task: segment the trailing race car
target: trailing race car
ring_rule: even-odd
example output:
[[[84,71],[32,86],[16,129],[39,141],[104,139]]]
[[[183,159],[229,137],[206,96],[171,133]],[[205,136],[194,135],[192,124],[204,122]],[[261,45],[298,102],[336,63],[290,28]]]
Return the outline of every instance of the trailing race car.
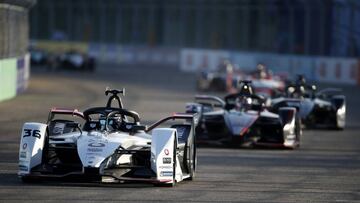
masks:
[[[40,49],[31,48],[29,49],[30,55],[30,61],[31,65],[48,65],[49,61],[50,54],[49,53],[45,51]]]
[[[195,173],[197,161],[194,130],[195,122],[194,115],[176,113],[171,116],[164,118],[148,127],[140,124],[140,119],[138,113],[124,109],[118,94],[124,92],[116,90],[107,90],[105,94],[111,94],[106,107],[97,107],[88,109],[83,112],[73,109],[67,109],[55,108],[51,109],[47,123],[25,123],[22,130],[19,154],[19,175],[23,181],[33,181],[42,178],[83,178],[88,181],[119,182],[136,181],[153,183],[157,185],[167,185],[172,186],[177,182],[187,179],[191,180],[195,177]],[[181,120],[185,121],[166,128],[158,126],[169,120]],[[117,108],[110,106],[113,100],[118,101],[119,107]],[[76,118],[84,123],[82,128]],[[59,116],[71,118],[59,118]]]
[[[236,82],[237,78],[236,76],[232,74],[234,70],[233,66],[230,62],[226,60],[220,65],[216,71],[201,71],[197,76],[196,86],[199,91],[219,91],[226,92],[228,88],[233,86],[232,82]]]
[[[346,122],[346,97],[342,93],[340,89],[330,88],[322,90],[317,92],[317,89],[315,85],[310,85],[306,84],[305,78],[301,75],[299,75],[296,82],[290,85],[286,88],[286,92],[281,96],[272,100],[271,112],[277,112],[279,108],[287,106],[295,107],[299,110],[299,114],[302,120],[302,123],[307,127],[313,128],[320,127],[328,127],[341,130],[344,129]],[[297,102],[292,102],[295,100]]]
[[[96,66],[96,62],[94,57],[92,57],[87,54],[82,53],[75,51],[68,51],[58,56],[56,60],[55,67],[57,69],[64,69],[79,70],[83,70],[92,72],[95,71]]]
[[[196,103],[188,103],[186,108],[188,113],[200,113],[199,123],[196,129],[197,138],[197,142],[233,144],[237,146],[242,145],[256,145],[294,148],[299,146],[300,142],[300,136],[302,132],[301,128],[300,119],[298,116],[296,108],[292,107],[285,107],[279,108],[278,114],[272,113],[265,109],[264,102],[264,98],[253,93],[252,87],[250,85],[251,81],[242,81],[242,87],[238,93],[227,95],[224,100],[218,97],[205,95],[198,95],[195,97]]]
[[[249,72],[242,71],[235,67],[230,63],[226,63],[225,65],[220,67],[218,71],[204,71],[197,75],[197,89],[200,91],[223,91],[232,92],[236,91],[237,86],[241,80],[252,80],[252,86],[257,94],[260,94],[266,97],[271,97],[277,94],[277,92],[284,90],[285,84],[285,77],[280,75],[281,74],[275,75],[270,72],[272,71],[267,71],[264,65],[258,64],[256,71],[247,71]]]
[[[248,77],[246,77],[247,80],[251,80],[252,81],[252,85],[251,85],[256,93],[256,94],[261,95],[267,98],[270,98],[276,95],[279,91],[283,91],[285,87],[285,81],[287,77],[283,75],[277,74],[279,75],[274,75],[271,71],[267,69],[265,65],[261,64],[258,64],[255,71],[248,73]]]

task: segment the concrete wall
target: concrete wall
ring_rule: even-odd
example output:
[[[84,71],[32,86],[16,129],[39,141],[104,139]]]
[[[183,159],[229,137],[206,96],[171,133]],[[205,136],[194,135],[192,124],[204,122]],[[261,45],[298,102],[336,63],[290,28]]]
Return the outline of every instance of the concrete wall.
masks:
[[[0,100],[2,100],[10,98],[15,96],[16,94],[16,85],[17,79],[16,81],[17,75],[16,62],[16,58],[11,58],[9,59],[1,60],[0,63],[0,79],[1,83],[0,88]]]
[[[27,87],[30,74],[29,75],[30,70],[29,63],[29,56],[28,54],[22,57],[9,58],[0,60],[0,101],[6,100],[11,98],[24,91]]]
[[[28,84],[29,76],[29,57],[27,52],[28,46],[29,27],[28,18],[29,10],[36,2],[36,0],[0,0],[0,101],[14,97],[17,94],[25,90]]]
[[[97,61],[102,62],[110,62],[120,64],[140,64],[162,65],[177,66],[179,62],[179,50],[181,50],[177,48],[157,47],[139,46],[133,45],[134,46],[117,44],[95,43],[71,42],[63,41],[31,40],[31,46],[35,48],[41,49],[56,54],[71,50],[75,50],[82,53],[86,53],[90,55],[95,57]]]

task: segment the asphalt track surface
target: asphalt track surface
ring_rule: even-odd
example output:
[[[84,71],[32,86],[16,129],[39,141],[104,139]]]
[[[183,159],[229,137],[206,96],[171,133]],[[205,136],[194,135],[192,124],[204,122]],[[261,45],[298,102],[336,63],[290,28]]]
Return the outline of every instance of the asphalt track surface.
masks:
[[[46,182],[27,184],[21,182],[17,175],[18,148],[22,124],[27,121],[45,122],[49,109],[53,106],[83,109],[94,106],[105,105],[106,99],[103,92],[106,86],[120,88],[125,87],[127,92],[124,101],[126,108],[138,111],[145,123],[151,123],[172,112],[183,111],[186,102],[191,101],[196,91],[194,87],[195,79],[193,75],[182,73],[171,67],[123,66],[102,65],[95,74],[75,72],[49,72],[38,70],[32,73],[29,89],[24,93],[13,99],[0,103],[0,202],[191,202],[360,202],[360,87],[342,86],[347,97],[347,128],[343,131],[319,130],[308,130],[304,131],[300,148],[295,150],[241,149],[218,147],[204,147],[198,149],[198,164],[196,181],[185,181],[172,188],[161,188],[143,184],[107,184],[56,182]]]

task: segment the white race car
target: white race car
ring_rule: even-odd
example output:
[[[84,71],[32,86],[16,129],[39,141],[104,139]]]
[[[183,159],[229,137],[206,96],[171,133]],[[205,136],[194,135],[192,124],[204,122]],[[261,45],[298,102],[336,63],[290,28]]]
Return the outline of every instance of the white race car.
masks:
[[[136,112],[123,109],[120,98],[116,95],[122,91],[112,90],[106,92],[113,94],[110,98],[106,107],[98,107],[87,109],[82,113],[75,109],[74,110],[55,108],[51,109],[47,123],[25,123],[22,129],[21,140],[19,152],[19,175],[23,181],[33,181],[45,178],[69,178],[73,180],[77,177],[90,181],[109,182],[126,182],[131,181],[148,182],[158,185],[172,186],[177,182],[187,179],[192,180],[195,175],[197,161],[194,128],[196,120],[193,114],[184,114],[176,113],[159,121],[148,127],[141,125],[139,116]],[[173,124],[169,127],[159,127],[169,120],[180,120],[185,121],[178,124]],[[119,108],[111,107],[111,100],[118,100]],[[72,116],[72,119],[64,119],[54,118],[59,116],[66,117]],[[83,122],[83,127],[77,122],[76,118]]]

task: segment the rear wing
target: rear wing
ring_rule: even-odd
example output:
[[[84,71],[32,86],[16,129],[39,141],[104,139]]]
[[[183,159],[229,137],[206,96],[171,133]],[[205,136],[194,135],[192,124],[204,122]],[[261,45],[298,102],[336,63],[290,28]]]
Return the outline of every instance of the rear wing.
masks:
[[[145,131],[148,132],[152,130],[163,123],[169,120],[177,120],[181,119],[191,121],[191,124],[195,127],[197,124],[199,120],[199,118],[198,114],[179,113],[178,113],[174,113],[172,116],[166,117],[156,122],[148,127],[147,128]]]
[[[213,102],[215,103],[215,107],[219,107],[224,108],[226,104],[222,99],[216,96],[202,95],[196,95],[195,97],[195,101],[200,103],[203,104],[212,104],[209,102]]]
[[[342,89],[338,88],[327,88],[322,90],[321,90],[316,93],[316,96],[323,95],[339,95],[343,93]]]
[[[82,118],[85,119],[84,114],[77,109],[74,109],[60,108],[55,107],[51,109],[49,113],[48,120],[47,122],[49,123],[54,117],[57,114],[68,115],[77,116]]]
[[[110,89],[108,86],[105,91],[105,95],[108,96],[110,93],[111,95],[108,100],[107,103],[106,107],[111,108],[112,106],[112,101],[116,100],[118,103],[120,109],[124,108],[123,107],[123,104],[121,99],[122,98],[117,95],[119,94],[123,94],[121,95],[125,96],[125,88],[124,88],[121,90],[114,89]]]

